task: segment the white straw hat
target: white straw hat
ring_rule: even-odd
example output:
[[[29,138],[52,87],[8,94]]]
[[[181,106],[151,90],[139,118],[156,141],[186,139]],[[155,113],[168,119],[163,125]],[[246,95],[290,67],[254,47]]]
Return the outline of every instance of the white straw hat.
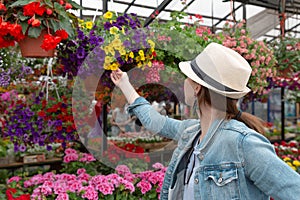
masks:
[[[239,54],[233,50],[216,43],[210,43],[193,61],[179,62],[179,67],[182,72],[188,77],[194,81],[207,88],[215,92],[223,95],[230,98],[237,99],[242,97],[247,94],[250,90],[247,86],[248,81],[252,70],[250,66],[246,60]]]

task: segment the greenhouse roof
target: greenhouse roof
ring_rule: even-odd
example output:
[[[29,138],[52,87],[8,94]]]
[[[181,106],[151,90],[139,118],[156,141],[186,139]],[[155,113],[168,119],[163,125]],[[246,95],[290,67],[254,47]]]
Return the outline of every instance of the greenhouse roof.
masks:
[[[77,13],[78,16],[95,18],[100,15],[106,10],[114,11],[120,13],[135,13],[146,20],[146,24],[151,23],[152,19],[151,16],[155,11],[159,11],[158,18],[164,20],[170,20],[170,12],[175,11],[183,11],[190,15],[200,14],[203,18],[202,24],[205,26],[213,27],[217,30],[222,28],[225,22],[229,21],[246,19],[248,27],[251,33],[253,38],[260,40],[265,39],[269,41],[273,40],[281,35],[280,26],[280,15],[282,11],[285,11],[286,20],[285,21],[285,33],[289,33],[294,37],[300,38],[300,0],[241,0],[237,1],[223,0],[207,0],[203,1],[197,0],[113,0],[108,1],[82,0],[76,0],[76,2],[82,5],[85,9]],[[183,22],[192,23],[194,22],[187,17]]]

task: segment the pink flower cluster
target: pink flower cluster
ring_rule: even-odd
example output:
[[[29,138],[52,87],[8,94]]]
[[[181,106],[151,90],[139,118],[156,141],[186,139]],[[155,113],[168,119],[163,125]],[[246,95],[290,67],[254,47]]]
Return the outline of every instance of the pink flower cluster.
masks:
[[[68,163],[76,161],[85,162],[87,163],[92,162],[96,160],[93,156],[93,155],[86,153],[80,153],[78,154],[76,150],[69,148],[65,150],[65,157],[64,155],[63,161],[64,163]]]
[[[148,68],[149,70],[147,74],[146,75],[146,82],[149,83],[153,83],[157,82],[156,83],[160,81],[160,76],[159,72],[160,70],[164,70],[165,68],[164,63],[161,61],[153,61],[152,63],[152,67]]]
[[[254,93],[261,95],[266,93],[265,89],[269,84],[267,81],[268,78],[272,78],[276,76],[276,72],[275,68],[276,60],[272,50],[267,46],[265,42],[261,41],[257,41],[251,38],[247,30],[243,28],[245,23],[242,21],[234,26],[228,23],[226,23],[224,30],[217,38],[222,41],[223,45],[232,49],[236,51],[244,57],[248,61],[252,68],[252,75],[250,78],[249,85]]]
[[[40,200],[53,197],[57,200],[68,200],[75,196],[91,200],[96,200],[104,198],[108,195],[113,195],[117,192],[119,196],[122,192],[133,195],[137,188],[139,189],[142,195],[146,195],[154,187],[159,196],[160,193],[166,169],[161,163],[157,163],[152,166],[157,170],[155,171],[145,171],[138,174],[132,174],[126,165],[120,165],[116,167],[116,173],[107,175],[101,175],[91,176],[82,168],[78,169],[76,174],[68,174],[64,173],[60,174],[55,174],[51,172],[36,175],[25,181],[21,187],[32,189],[31,200]],[[22,179],[19,177],[12,177],[8,182],[8,184],[14,181],[18,182]],[[68,150],[70,154],[75,152]]]

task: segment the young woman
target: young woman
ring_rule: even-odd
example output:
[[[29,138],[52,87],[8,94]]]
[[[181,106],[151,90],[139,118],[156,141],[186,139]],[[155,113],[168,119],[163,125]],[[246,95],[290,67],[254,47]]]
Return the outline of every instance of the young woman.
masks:
[[[127,74],[119,70],[113,71],[110,78],[123,92],[130,105],[128,109],[130,113],[136,115],[146,129],[172,139],[178,140],[178,145],[173,154],[166,173],[161,193],[161,200],[178,199],[229,200],[233,199],[250,200],[267,200],[271,196],[277,200],[300,200],[300,176],[281,160],[276,155],[272,145],[262,134],[264,130],[261,120],[250,114],[240,112],[237,107],[237,100],[247,94],[251,90],[246,86],[251,74],[251,68],[241,55],[230,49],[215,43],[211,43],[193,60],[189,62],[183,62],[179,64],[180,69],[187,77],[184,84],[185,100],[187,104],[194,107],[198,112],[199,120],[192,119],[180,121],[163,116],[156,112],[146,100],[138,95],[130,83]]]

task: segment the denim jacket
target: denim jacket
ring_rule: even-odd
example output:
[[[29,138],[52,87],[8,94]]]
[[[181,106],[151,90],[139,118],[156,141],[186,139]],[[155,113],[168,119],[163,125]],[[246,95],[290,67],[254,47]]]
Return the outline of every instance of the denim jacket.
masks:
[[[285,163],[277,157],[273,147],[265,137],[249,128],[244,124],[236,120],[216,120],[212,124],[200,144],[196,146],[196,150],[199,152],[196,158],[200,160],[200,166],[196,170],[194,178],[194,195],[195,199],[212,200],[267,200],[271,196],[276,200],[300,200],[300,175],[294,171]],[[184,155],[191,147],[194,139],[201,129],[199,120],[194,119],[184,120],[177,120],[160,115],[143,97],[139,97],[128,108],[129,113],[136,115],[146,129],[165,137],[178,141],[178,146],[174,151],[166,172],[162,189],[160,199],[164,200],[171,199],[173,186],[175,185],[177,178],[176,170]],[[172,199],[178,199],[176,196]]]

